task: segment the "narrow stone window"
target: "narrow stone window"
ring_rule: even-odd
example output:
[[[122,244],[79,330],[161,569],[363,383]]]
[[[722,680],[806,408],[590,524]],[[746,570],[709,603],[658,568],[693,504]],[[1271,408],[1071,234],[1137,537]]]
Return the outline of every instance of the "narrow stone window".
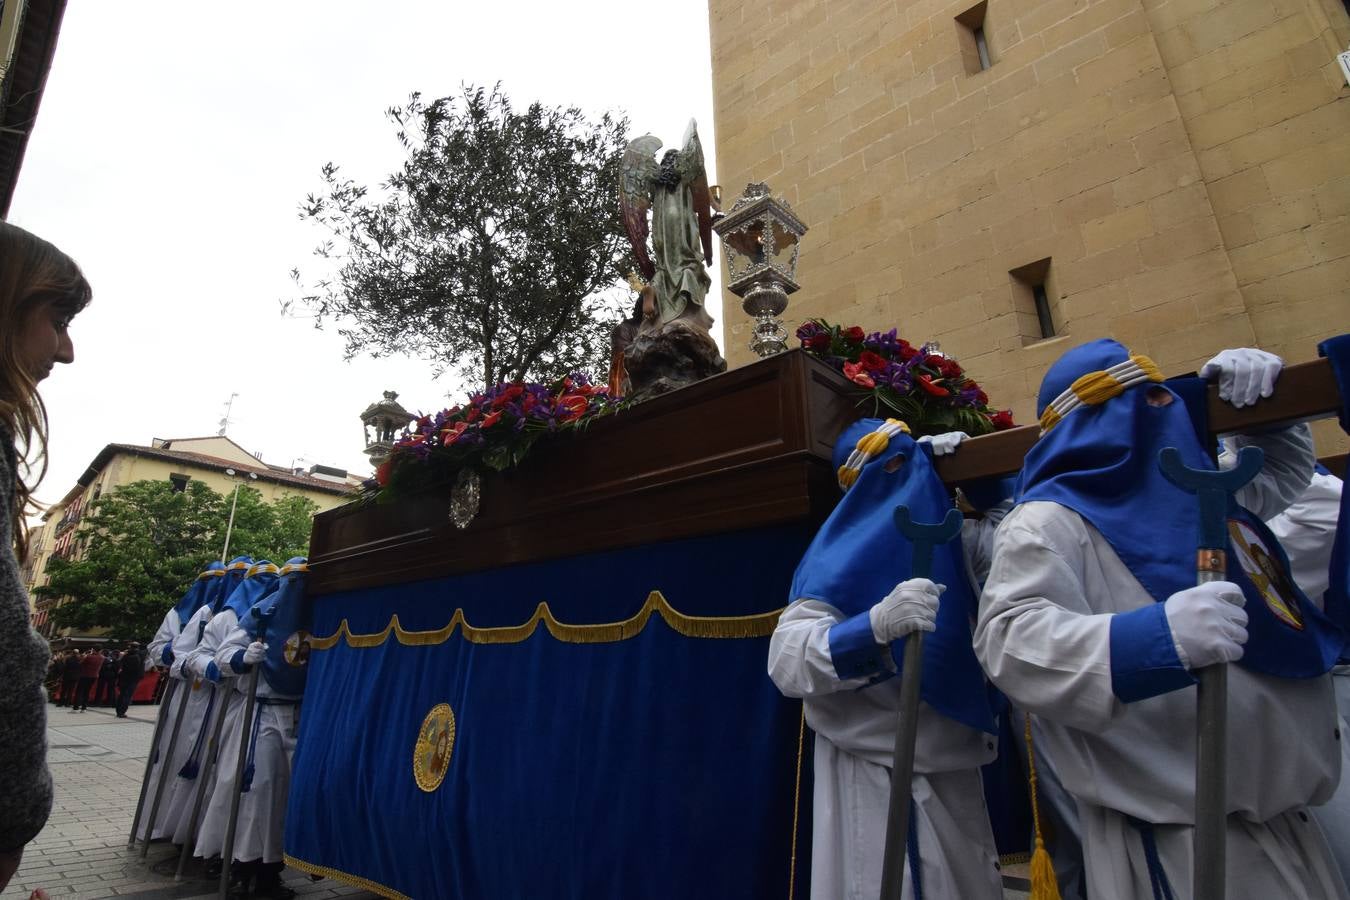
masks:
[[[987,0],[981,2],[955,17],[959,41],[967,73],[973,75],[992,67],[992,58],[986,35],[985,23],[987,8]]]
[[[1025,344],[1054,337],[1059,333],[1056,326],[1057,306],[1055,302],[1051,271],[1051,258],[1047,257],[1012,270],[1008,273],[1012,279],[1019,330]]]

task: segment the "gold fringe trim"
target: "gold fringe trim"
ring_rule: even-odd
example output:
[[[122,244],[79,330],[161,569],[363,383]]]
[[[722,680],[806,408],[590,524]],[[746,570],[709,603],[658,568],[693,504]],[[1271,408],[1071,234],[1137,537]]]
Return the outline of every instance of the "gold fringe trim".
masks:
[[[354,887],[358,887],[394,900],[413,900],[408,896],[394,889],[368,879],[323,866],[312,864],[298,859],[288,854],[283,854],[285,862],[290,866],[308,874],[333,879]]]
[[[354,649],[367,649],[383,645],[391,635],[403,646],[432,646],[446,643],[458,629],[463,639],[476,644],[507,644],[523,642],[531,637],[542,622],[552,638],[565,643],[613,643],[633,638],[643,631],[653,615],[659,615],[670,628],[685,637],[711,639],[738,639],[771,636],[783,609],[750,616],[732,617],[703,617],[686,615],[674,609],[659,591],[652,591],[638,613],[629,619],[614,623],[588,624],[570,624],[557,621],[546,602],[541,602],[529,620],[518,626],[476,627],[467,622],[462,609],[456,609],[449,623],[440,629],[428,631],[411,631],[402,626],[396,613],[382,631],[368,634],[353,634],[347,620],[343,619],[335,633],[327,636],[309,638],[312,650],[328,650],[342,641]]]
[[[1009,866],[1027,864],[1031,858],[1031,852],[1021,852],[1019,853],[1012,853],[1003,855],[999,857],[999,862],[1001,866]]]

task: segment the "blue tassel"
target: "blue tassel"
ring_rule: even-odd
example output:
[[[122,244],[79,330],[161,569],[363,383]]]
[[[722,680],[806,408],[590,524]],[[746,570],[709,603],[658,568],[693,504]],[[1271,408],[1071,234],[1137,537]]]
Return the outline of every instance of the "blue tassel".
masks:
[[[253,779],[255,766],[250,762],[245,768],[241,788],[241,793],[246,793],[250,791]]]

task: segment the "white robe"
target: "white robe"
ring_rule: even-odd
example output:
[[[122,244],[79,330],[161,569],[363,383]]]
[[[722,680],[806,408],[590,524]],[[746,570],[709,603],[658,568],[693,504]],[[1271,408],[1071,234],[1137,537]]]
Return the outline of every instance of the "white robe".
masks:
[[[148,782],[142,814],[147,824],[162,763],[165,758],[175,722],[178,716],[180,683],[171,697],[166,693],[158,714],[163,720],[158,742],[152,750],[155,760],[147,776]],[[146,646],[146,670],[164,664],[162,656],[164,649],[170,647],[182,630],[177,611],[171,608],[166,614],[153,639]],[[172,785],[166,782],[164,796],[161,802],[160,822],[164,820],[165,803]],[[147,825],[143,823],[138,832],[137,839],[143,839]]]
[[[768,662],[769,674],[784,695],[803,698],[807,724],[815,731],[811,900],[874,900],[880,893],[892,765],[900,692],[899,677],[863,689],[867,679],[840,680],[834,668],[829,647],[829,629],[844,618],[837,609],[818,600],[798,600],[785,610],[772,637]],[[996,739],[949,719],[920,702],[911,790],[923,893],[926,900],[999,900],[1003,895],[997,855],[978,768],[996,757]],[[963,540],[969,548],[976,548],[998,520],[992,517],[987,527],[969,526]],[[912,900],[911,872],[906,858],[903,897]]]
[[[171,608],[166,614],[153,639],[146,646],[147,660],[147,670],[153,666],[165,665],[163,658],[163,652],[166,647],[170,647],[181,632],[182,628],[178,613],[175,608]]]
[[[260,721],[253,749],[254,772],[249,791],[240,795],[233,859],[243,861],[281,862],[283,858],[283,838],[286,805],[298,726],[299,707],[298,698],[276,692],[259,672],[254,718]],[[213,659],[226,680],[225,685],[234,696],[225,721],[216,780],[194,854],[206,858],[222,854],[232,797],[237,789],[236,770],[244,736],[243,716],[252,679],[232,668],[233,657],[252,642],[252,636],[236,625],[217,647]]]
[[[991,680],[1020,708],[1040,718],[1038,753],[1049,759],[1080,809],[1089,896],[1107,898],[1152,897],[1142,837],[1126,817],[1154,824],[1159,857],[1177,900],[1189,899],[1194,807],[1195,691],[1185,689],[1125,704],[1113,692],[1109,637],[1112,615],[1155,603],[1102,536],[1076,513],[1055,503],[1031,501],[1019,505],[1003,521],[996,536],[993,565],[982,596],[974,647]],[[1304,680],[1274,678],[1229,666],[1228,737],[1228,895],[1231,900],[1350,898],[1307,807],[1330,798],[1341,772],[1330,676]],[[1259,517],[1275,516],[1299,493],[1300,461],[1312,455],[1306,430],[1300,427],[1249,440],[1267,451],[1267,467],[1237,498]]]
[[[211,693],[210,687],[183,667],[188,655],[196,647],[200,624],[210,617],[209,609],[202,606],[180,630],[171,643],[174,659],[170,667],[170,677],[178,681],[162,735],[159,759],[151,771],[151,781],[147,796],[144,821],[148,823],[150,809],[153,804],[161,766],[167,765],[167,775],[157,817],[151,833],[154,839],[169,838],[175,842],[182,842],[177,823],[184,817],[183,806],[189,804],[196,781],[183,778],[178,775],[192,752]],[[183,709],[182,720],[172,754],[167,753],[182,692],[189,691],[187,705]],[[143,824],[139,838],[145,836]]]
[[[1341,479],[1331,475],[1315,474],[1306,490],[1287,510],[1267,523],[1288,554],[1294,579],[1307,596],[1320,606],[1329,582],[1330,559],[1337,525],[1343,485]],[[1324,804],[1313,808],[1312,812],[1326,835],[1343,877],[1350,883],[1350,778],[1344,777],[1332,798]],[[1332,673],[1341,722],[1343,771],[1350,766],[1350,738],[1347,725],[1350,720],[1350,666],[1337,666]]]

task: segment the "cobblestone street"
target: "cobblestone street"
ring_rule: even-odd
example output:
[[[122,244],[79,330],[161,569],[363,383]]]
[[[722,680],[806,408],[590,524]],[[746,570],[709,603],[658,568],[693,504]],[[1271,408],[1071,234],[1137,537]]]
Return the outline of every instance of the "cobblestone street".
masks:
[[[0,898],[26,898],[34,888],[44,888],[54,900],[118,897],[157,900],[216,897],[216,883],[197,877],[176,884],[173,876],[177,855],[169,844],[152,843],[147,859],[141,860],[138,849],[127,849],[127,840],[153,731],[157,707],[135,706],[126,719],[116,719],[111,709],[95,708],[79,713],[49,705],[49,756],[56,789],[53,811],[44,831],[27,847],[18,873]],[[305,898],[370,898],[376,895],[327,880],[314,882],[303,874],[287,869],[287,883]],[[155,868],[167,868],[169,874],[159,874]]]
[[[177,884],[172,876],[178,854],[166,843],[152,844],[147,859],[141,860],[138,847],[129,850],[126,843],[154,726],[155,707],[134,706],[126,719],[116,719],[110,709],[96,708],[80,713],[49,705],[49,756],[56,789],[53,811],[45,829],[27,848],[19,871],[0,898],[25,898],[36,888],[44,888],[54,900],[119,897],[141,900],[203,900],[216,896],[216,883],[195,876],[196,868],[190,868],[184,881]],[[312,881],[304,874],[287,869],[287,884],[305,898],[347,897],[362,900],[376,895],[328,880]],[[1019,866],[1005,877],[1006,900],[1024,900],[1025,866]]]

